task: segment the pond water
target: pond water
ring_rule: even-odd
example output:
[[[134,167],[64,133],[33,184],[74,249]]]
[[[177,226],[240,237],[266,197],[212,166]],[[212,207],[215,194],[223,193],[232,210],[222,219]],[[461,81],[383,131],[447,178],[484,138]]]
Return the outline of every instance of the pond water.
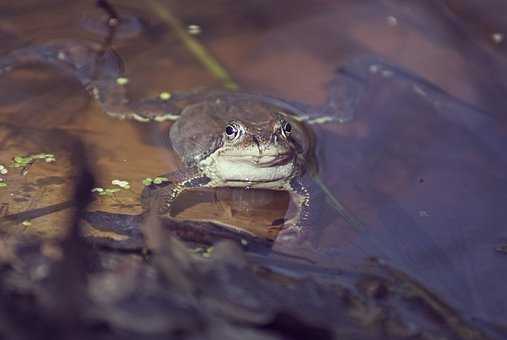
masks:
[[[312,204],[321,216],[319,224],[314,226],[308,247],[317,255],[314,260],[339,268],[353,268],[369,258],[378,258],[418,280],[471,320],[503,324],[507,318],[507,250],[507,232],[504,224],[507,219],[507,124],[505,106],[507,60],[506,23],[507,6],[501,0],[428,2],[374,1],[237,1],[216,0],[207,2],[167,1],[165,5],[184,26],[198,25],[202,32],[194,37],[216,57],[242,89],[315,105],[325,102],[328,84],[338,66],[362,80],[362,95],[350,123],[312,125],[316,136],[319,178],[329,193],[316,183]],[[142,212],[138,197],[143,188],[142,180],[175,170],[182,165],[165,141],[171,123],[147,124],[116,120],[103,114],[76,80],[44,65],[32,65],[0,77],[0,164],[8,164],[13,156],[45,152],[57,155],[56,163],[37,162],[24,177],[15,169],[5,176],[8,186],[0,189],[0,200],[4,216],[68,201],[73,181],[68,136],[78,136],[84,140],[101,187],[109,187],[113,179],[129,180],[131,189],[97,199],[90,209],[135,214]],[[154,8],[134,1],[121,1],[116,10],[141,18],[144,28],[141,34],[119,34],[114,46],[124,60],[134,98],[155,96],[162,92],[223,85],[192,54]],[[101,39],[82,25],[83,14],[101,16],[91,1],[55,1],[45,0],[1,5],[0,53],[55,39]],[[287,196],[236,199],[226,194],[216,203],[216,195],[203,193],[180,199],[179,217],[228,219],[258,235],[276,239],[264,226],[283,215],[287,207]],[[30,223],[9,225],[10,230],[52,237],[63,227],[68,212],[64,209],[33,219]],[[400,68],[382,74],[370,66],[379,64],[382,59]],[[344,218],[330,196],[334,197],[353,219]]]

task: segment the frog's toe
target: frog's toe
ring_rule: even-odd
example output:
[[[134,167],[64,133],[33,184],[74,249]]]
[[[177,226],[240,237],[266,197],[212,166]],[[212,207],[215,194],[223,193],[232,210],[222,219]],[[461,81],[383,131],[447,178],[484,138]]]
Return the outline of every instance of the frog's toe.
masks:
[[[140,102],[132,104],[134,113],[132,113],[131,118],[143,122],[147,122],[154,121],[156,122],[173,121],[178,119],[180,115],[180,108],[173,104],[170,99],[162,99],[169,95],[169,93],[162,92],[158,98],[144,100]]]
[[[291,241],[302,240],[303,232],[303,227],[299,225],[295,225],[291,224],[290,225],[284,224],[286,225],[283,225],[278,235],[276,240],[278,241],[285,242]]]

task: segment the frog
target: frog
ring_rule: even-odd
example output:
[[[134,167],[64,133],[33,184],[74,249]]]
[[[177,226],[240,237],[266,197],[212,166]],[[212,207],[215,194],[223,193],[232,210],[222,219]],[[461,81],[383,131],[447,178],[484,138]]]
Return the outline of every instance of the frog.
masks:
[[[168,179],[161,191],[159,184],[148,186],[141,197],[146,210],[156,208],[161,214],[166,213],[178,195],[186,189],[199,187],[216,188],[230,187],[248,190],[259,189],[288,191],[297,211],[293,219],[285,222],[284,229],[302,229],[303,219],[309,217],[310,195],[302,181],[303,176],[314,168],[312,152],[313,138],[311,131],[294,117],[294,113],[265,101],[255,95],[244,93],[214,93],[184,108],[179,117],[171,127],[169,137],[173,149],[179,156],[185,167],[177,172],[163,175]]]

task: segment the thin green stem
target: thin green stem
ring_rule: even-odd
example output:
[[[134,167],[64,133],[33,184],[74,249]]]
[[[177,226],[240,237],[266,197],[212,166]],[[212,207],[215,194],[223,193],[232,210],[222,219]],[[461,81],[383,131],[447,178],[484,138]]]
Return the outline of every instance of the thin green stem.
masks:
[[[226,70],[212,54],[197,40],[188,33],[181,22],[173,15],[167,5],[165,6],[156,0],[150,0],[149,3],[153,9],[173,30],[181,41],[194,57],[214,76],[222,81],[225,88],[232,90],[237,90],[239,87]]]

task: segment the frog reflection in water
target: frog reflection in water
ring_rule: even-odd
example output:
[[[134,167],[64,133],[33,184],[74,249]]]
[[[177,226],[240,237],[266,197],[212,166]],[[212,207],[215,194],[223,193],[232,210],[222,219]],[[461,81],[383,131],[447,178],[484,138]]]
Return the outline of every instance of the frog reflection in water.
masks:
[[[295,104],[272,97],[244,93],[219,91],[215,92],[165,93],[154,99],[131,101],[128,95],[128,80],[124,75],[121,58],[111,49],[105,49],[99,44],[64,41],[29,47],[14,51],[0,60],[0,74],[23,64],[37,62],[49,63],[77,78],[93,96],[104,111],[111,116],[122,119],[133,119],[141,122],[175,120],[170,130],[171,145],[185,165],[184,169],[164,175],[169,180],[161,185],[151,185],[144,190],[141,200],[146,210],[157,209],[160,214],[168,214],[172,203],[181,192],[189,188],[204,187],[237,187],[251,189],[257,188],[288,191],[297,209],[296,215],[283,224],[281,236],[288,239],[301,232],[303,226],[310,223],[309,193],[302,181],[302,176],[312,167],[312,140],[310,131],[302,121],[308,118],[308,110],[302,109],[303,104]],[[340,121],[340,113],[346,113],[349,104],[354,104],[352,97],[346,102],[340,102],[336,81],[331,83],[331,91],[328,102],[321,108],[312,110],[332,121]],[[319,118],[319,114],[311,116],[314,120]]]

